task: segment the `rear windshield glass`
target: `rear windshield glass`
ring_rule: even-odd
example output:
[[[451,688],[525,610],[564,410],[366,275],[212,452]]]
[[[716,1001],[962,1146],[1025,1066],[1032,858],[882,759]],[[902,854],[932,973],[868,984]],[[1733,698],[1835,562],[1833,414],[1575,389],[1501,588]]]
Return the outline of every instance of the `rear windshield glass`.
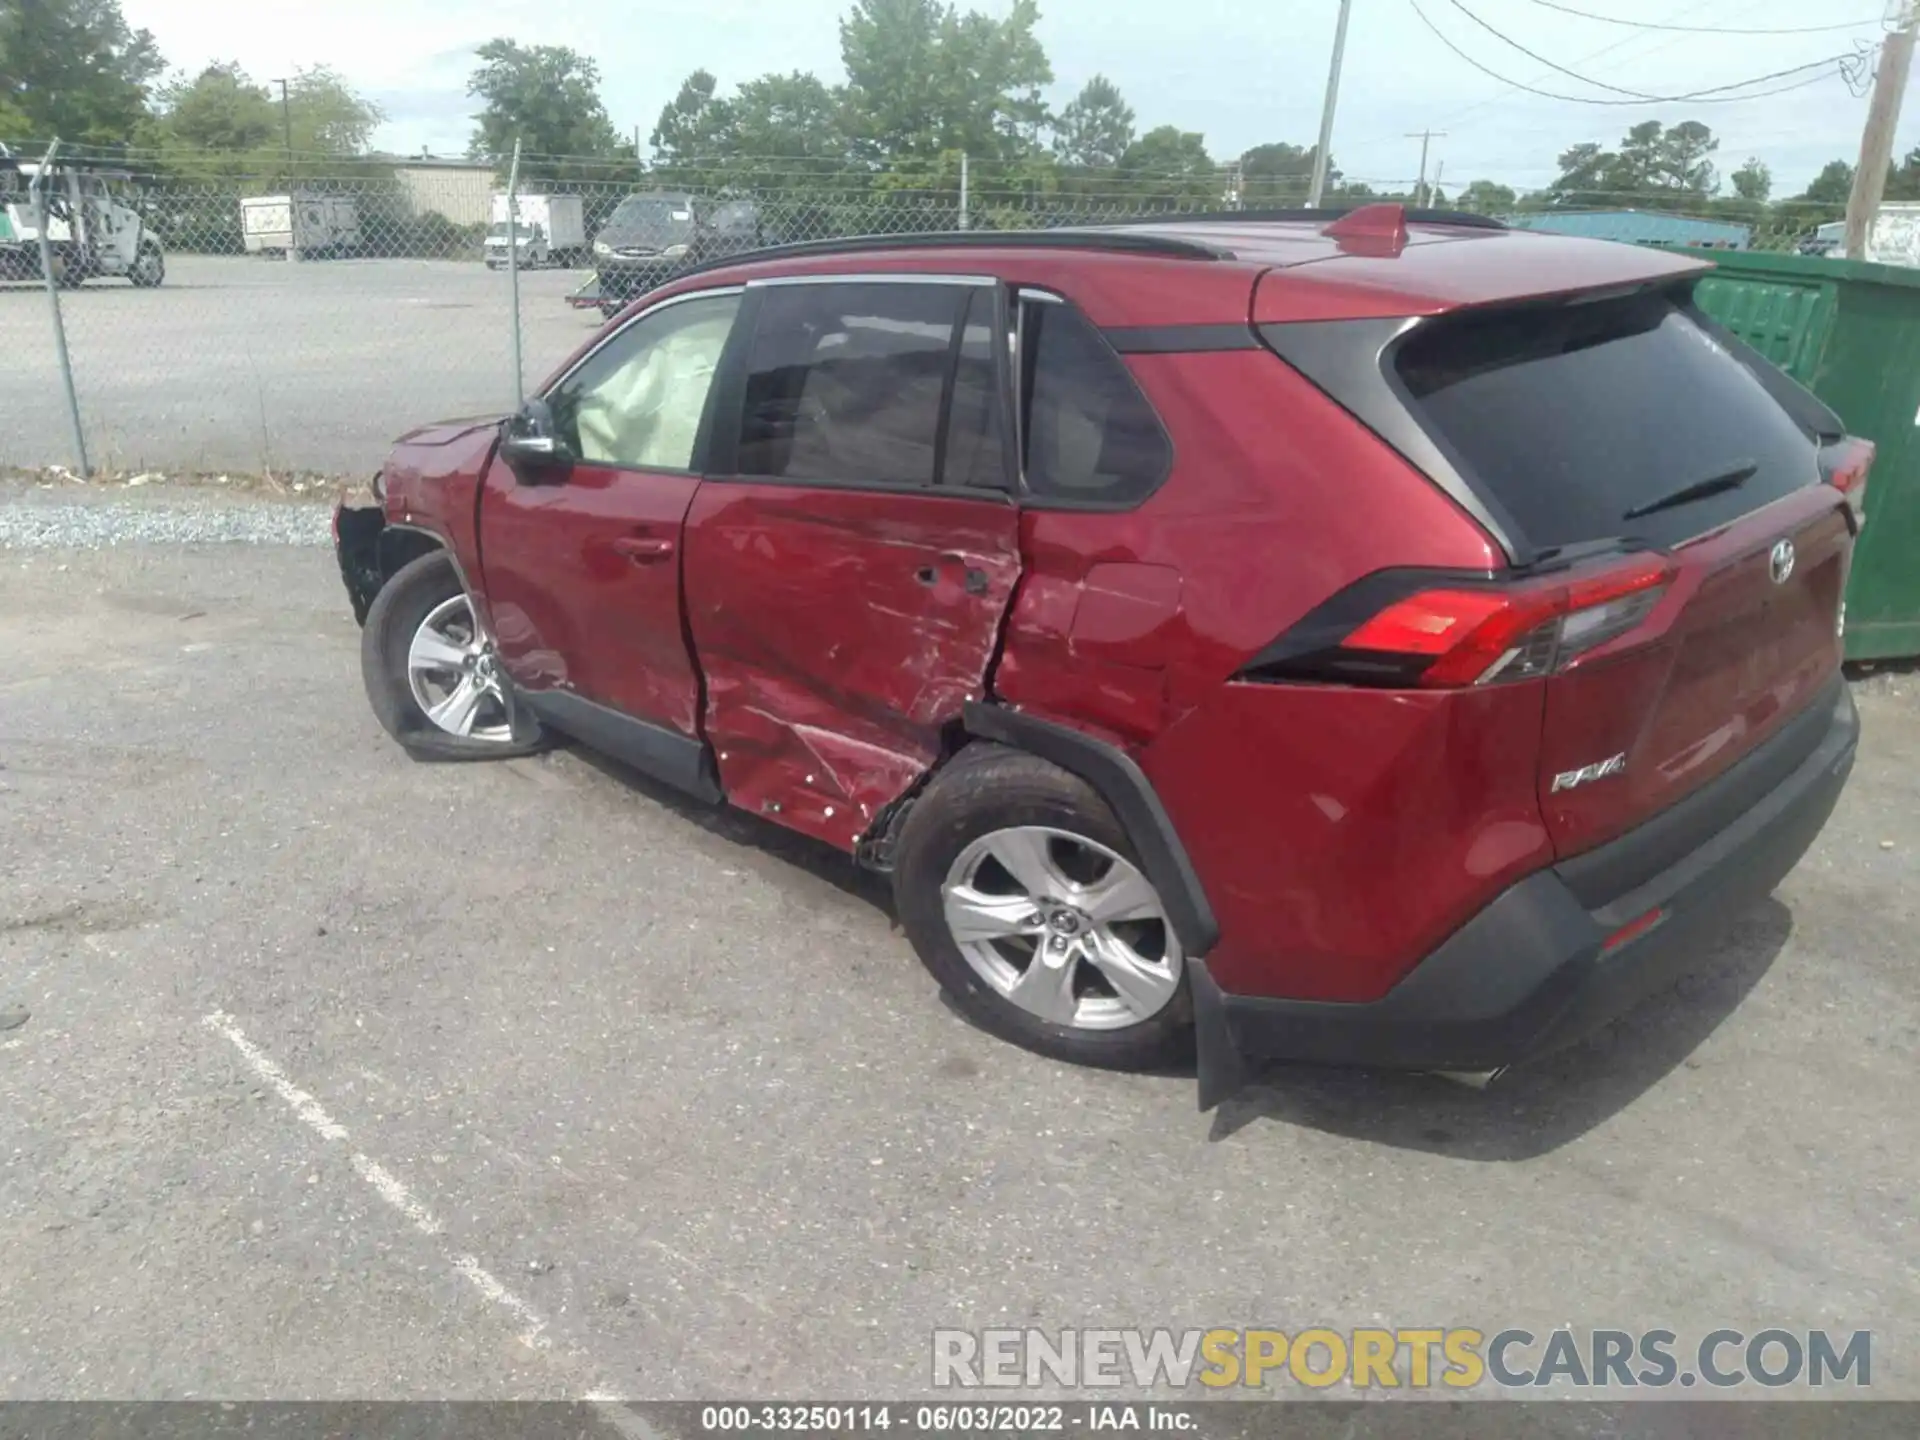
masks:
[[[1702,533],[1817,480],[1816,444],[1738,361],[1667,294],[1645,293],[1595,302],[1449,318],[1415,331],[1394,357],[1398,372],[1424,425],[1453,455],[1468,480],[1503,505],[1532,545],[1543,549],[1628,535],[1663,547]],[[1681,501],[1678,493],[1695,488],[1709,492]]]

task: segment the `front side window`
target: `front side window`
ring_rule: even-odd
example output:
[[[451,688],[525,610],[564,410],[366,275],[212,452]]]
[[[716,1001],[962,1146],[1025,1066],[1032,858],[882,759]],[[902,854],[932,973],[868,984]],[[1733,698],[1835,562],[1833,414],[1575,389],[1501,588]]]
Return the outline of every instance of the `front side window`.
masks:
[[[854,282],[770,287],[764,294],[750,357],[736,467],[739,475],[789,480],[917,486],[934,484],[941,417],[958,321],[971,288],[950,285]]]
[[[1122,361],[1091,323],[1069,304],[1030,300],[1022,305],[1021,337],[1024,458],[1027,489],[1035,499],[1114,505],[1136,504],[1161,483],[1172,464],[1171,447],[1163,428]]]
[[[740,302],[738,293],[697,298],[670,304],[624,328],[567,377],[548,396],[558,436],[582,462],[645,469],[689,470],[713,378]]]

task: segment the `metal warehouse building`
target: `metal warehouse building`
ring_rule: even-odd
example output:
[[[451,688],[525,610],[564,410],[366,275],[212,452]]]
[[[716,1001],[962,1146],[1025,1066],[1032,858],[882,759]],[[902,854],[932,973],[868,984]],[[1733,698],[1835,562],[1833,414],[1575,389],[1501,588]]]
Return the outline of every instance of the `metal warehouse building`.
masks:
[[[1507,223],[1514,227],[1605,240],[1658,245],[1686,245],[1745,250],[1749,248],[1752,231],[1747,225],[1698,219],[1653,211],[1627,210],[1572,210],[1517,214],[1506,217]]]

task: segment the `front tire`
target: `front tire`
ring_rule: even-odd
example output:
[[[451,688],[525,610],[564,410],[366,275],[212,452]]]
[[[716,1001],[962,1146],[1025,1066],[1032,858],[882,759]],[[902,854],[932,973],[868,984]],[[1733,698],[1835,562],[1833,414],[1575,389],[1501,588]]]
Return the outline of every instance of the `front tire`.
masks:
[[[156,246],[143,244],[128,275],[132,285],[138,288],[158,288],[165,278],[164,253]]]
[[[415,758],[435,760],[505,758],[544,749],[545,737],[536,719],[519,703],[499,666],[491,640],[479,626],[456,568],[444,550],[419,557],[396,572],[375,597],[362,632],[362,673],[369,700],[382,726]]]
[[[1116,817],[1086,781],[1036,757],[998,745],[975,744],[940,772],[908,814],[895,852],[894,887],[897,911],[917,954],[958,1008],[986,1030],[1031,1050],[1069,1062],[1114,1069],[1159,1070],[1180,1063],[1192,1055],[1192,1016],[1183,954],[1163,904]]]

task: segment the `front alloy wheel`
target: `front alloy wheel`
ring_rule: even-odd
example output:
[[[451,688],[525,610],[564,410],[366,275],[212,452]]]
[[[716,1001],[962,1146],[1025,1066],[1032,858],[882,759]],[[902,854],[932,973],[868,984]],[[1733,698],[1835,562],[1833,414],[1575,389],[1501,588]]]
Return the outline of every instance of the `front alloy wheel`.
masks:
[[[526,705],[520,704],[484,627],[480,625],[456,567],[445,551],[434,551],[403,566],[380,587],[367,611],[361,639],[361,669],[368,697],[380,725],[418,760],[494,759],[534,753],[546,744],[540,726]]]
[[[424,616],[410,642],[406,670],[414,699],[430,722],[447,733],[484,742],[509,743],[514,739],[511,716],[491,643],[476,624],[469,598],[463,593],[443,601]]]
[[[1179,991],[1183,957],[1157,890],[1131,861],[1097,841],[1056,828],[1024,825],[990,831],[957,854],[942,887],[944,913],[953,941],[970,967],[996,993],[1042,1021],[1079,1030],[1106,1031],[1139,1024],[1159,1014]]]

